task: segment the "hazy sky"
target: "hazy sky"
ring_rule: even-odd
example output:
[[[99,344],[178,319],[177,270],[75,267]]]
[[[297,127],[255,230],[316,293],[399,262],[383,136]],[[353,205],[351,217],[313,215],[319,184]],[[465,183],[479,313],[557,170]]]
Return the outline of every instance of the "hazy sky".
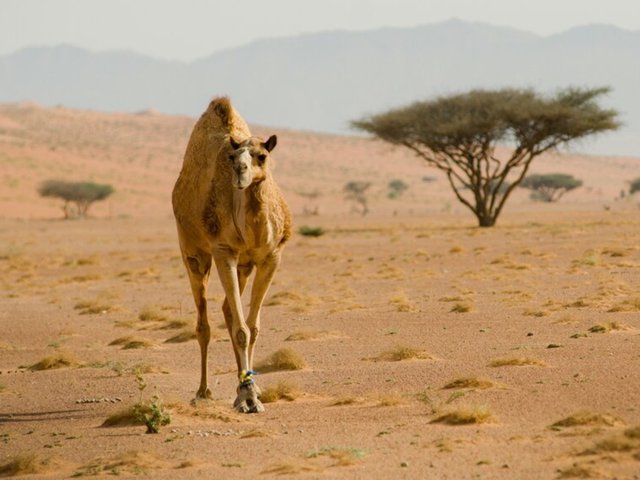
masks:
[[[364,30],[392,26],[411,26],[439,22],[455,17],[465,20],[513,27],[544,35],[559,32],[575,26],[593,23],[607,23],[631,30],[640,30],[640,0],[362,0],[55,0],[0,0],[0,54],[6,54],[27,46],[68,43],[94,51],[128,49],[165,59],[192,60],[225,48],[241,45],[259,38],[284,36],[334,29]]]

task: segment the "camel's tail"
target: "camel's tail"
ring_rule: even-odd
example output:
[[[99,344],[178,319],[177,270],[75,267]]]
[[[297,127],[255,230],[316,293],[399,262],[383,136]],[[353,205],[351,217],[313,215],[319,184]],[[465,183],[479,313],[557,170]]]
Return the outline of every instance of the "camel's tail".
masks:
[[[210,104],[208,110],[216,114],[220,119],[223,125],[228,128],[231,124],[232,116],[232,107],[229,98],[225,96],[226,97],[218,97],[213,99]]]

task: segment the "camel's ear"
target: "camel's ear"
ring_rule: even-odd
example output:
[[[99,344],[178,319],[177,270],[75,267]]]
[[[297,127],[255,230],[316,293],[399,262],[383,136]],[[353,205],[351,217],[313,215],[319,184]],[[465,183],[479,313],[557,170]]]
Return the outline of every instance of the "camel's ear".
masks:
[[[229,136],[230,144],[234,150],[236,150],[240,147],[240,143],[236,142],[233,137]]]
[[[277,135],[273,135],[269,137],[267,141],[262,144],[262,145],[267,151],[271,152],[275,147],[277,143]]]

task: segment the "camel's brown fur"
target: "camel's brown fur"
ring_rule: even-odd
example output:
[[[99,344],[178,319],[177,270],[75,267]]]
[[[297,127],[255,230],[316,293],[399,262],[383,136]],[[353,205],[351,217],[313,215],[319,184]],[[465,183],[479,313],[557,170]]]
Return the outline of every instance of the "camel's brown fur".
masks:
[[[198,314],[197,333],[201,351],[201,379],[196,398],[211,398],[211,393],[207,386],[207,352],[210,336],[210,329],[207,317],[206,290],[211,267],[215,265],[226,295],[223,311],[233,345],[241,383],[235,405],[238,410],[246,412],[258,412],[264,409],[257,397],[259,390],[250,378],[253,362],[253,352],[260,326],[260,308],[279,262],[283,245],[291,234],[291,216],[287,205],[270,172],[270,153],[276,145],[276,137],[272,136],[266,141],[251,136],[249,128],[226,97],[215,98],[195,125],[186,150],[182,169],[173,191],[173,206],[183,260],[187,269]],[[244,319],[240,297],[255,266],[256,274],[252,289],[249,315]]]

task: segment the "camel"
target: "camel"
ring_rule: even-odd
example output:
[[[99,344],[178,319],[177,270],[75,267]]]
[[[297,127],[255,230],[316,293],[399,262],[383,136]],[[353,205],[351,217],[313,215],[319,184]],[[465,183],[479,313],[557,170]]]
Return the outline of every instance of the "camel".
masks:
[[[220,97],[213,100],[195,125],[186,149],[182,168],[173,190],[172,200],[182,258],[187,271],[197,311],[196,331],[201,353],[201,377],[195,400],[213,398],[207,383],[207,352],[210,339],[206,295],[212,260],[225,293],[222,309],[236,359],[239,383],[234,408],[241,413],[256,413],[265,411],[259,399],[260,390],[255,382],[253,369],[254,351],[260,328],[260,313],[262,304],[280,261],[283,247],[291,234],[291,218],[290,211],[279,188],[272,177],[270,154],[278,143],[275,134],[265,140],[251,136],[249,128],[227,97]],[[244,319],[241,296],[254,267],[256,272],[251,291],[249,315]]]

